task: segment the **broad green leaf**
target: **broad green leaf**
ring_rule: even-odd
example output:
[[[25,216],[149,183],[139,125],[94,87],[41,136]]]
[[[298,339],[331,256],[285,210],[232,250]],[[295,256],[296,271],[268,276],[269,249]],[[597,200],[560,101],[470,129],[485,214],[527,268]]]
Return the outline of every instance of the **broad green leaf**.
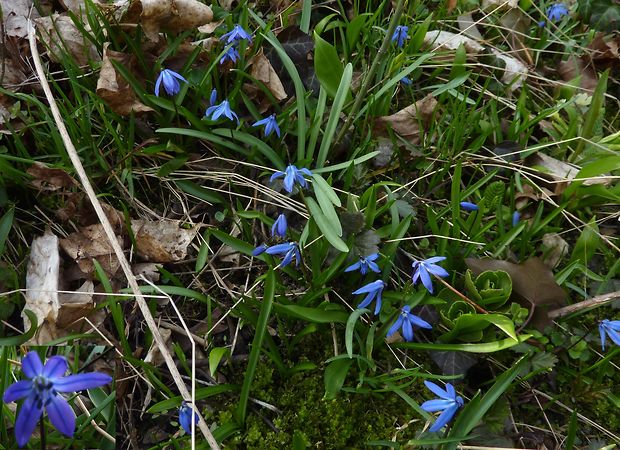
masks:
[[[224,203],[224,199],[219,193],[210,190],[191,181],[187,180],[176,180],[175,182],[178,187],[184,192],[197,198],[212,204],[217,204]]]
[[[38,321],[37,317],[35,313],[29,310],[24,310],[24,312],[27,316],[31,324],[29,330],[23,334],[15,336],[0,338],[0,346],[16,346],[21,345],[30,340],[34,335],[37,329],[37,325]]]
[[[4,214],[0,220],[0,256],[4,254],[5,244],[7,238],[12,226],[14,214],[14,208],[11,208]]]
[[[215,347],[210,351],[209,356],[209,367],[210,375],[213,377],[221,361],[224,356],[230,353],[229,349],[225,347]]]
[[[486,329],[490,325],[494,325],[516,341],[518,340],[514,327],[514,323],[506,316],[499,314],[461,314],[454,322],[454,328],[449,332],[441,336],[441,340],[446,341],[451,341],[458,337]]]
[[[338,196],[331,186],[321,175],[317,174],[313,174],[312,178],[314,182],[320,189],[330,200],[335,206],[339,207],[341,206],[341,202]]]
[[[328,242],[339,251],[346,252],[350,251],[347,245],[339,236],[337,230],[334,225],[325,215],[315,200],[309,197],[306,197],[306,203],[310,212],[311,217],[312,217]]]
[[[507,349],[525,341],[532,337],[531,333],[517,336],[517,340],[510,338],[493,342],[472,344],[452,344],[430,343],[419,343],[415,342],[411,343],[397,343],[391,344],[397,347],[407,348],[419,350],[459,351],[462,351],[474,353],[491,353]]]
[[[583,228],[582,232],[575,245],[569,262],[580,261],[587,266],[593,256],[598,248],[600,243],[599,227],[594,216],[587,225]]]
[[[319,323],[346,323],[348,319],[349,315],[341,310],[331,310],[293,305],[286,305],[275,303],[274,308],[278,313],[283,314],[310,322]]]
[[[334,399],[339,391],[341,390],[353,360],[349,358],[340,358],[332,361],[325,369],[324,377],[325,381],[325,392],[324,399],[329,400]]]
[[[355,46],[356,45],[362,30],[365,26],[368,19],[373,14],[367,13],[363,13],[355,17],[352,21],[347,24],[346,31],[346,38],[349,50],[349,51],[353,51]]]
[[[221,384],[202,388],[196,388],[196,400],[200,400],[224,393],[237,391],[239,386],[230,384]],[[181,396],[176,396],[157,403],[148,409],[146,413],[152,414],[167,411],[179,407],[183,399]]]
[[[314,37],[315,42],[314,61],[315,72],[320,83],[330,97],[335,98],[342,75],[344,71],[343,66],[335,47],[323,39],[315,32]]]
[[[371,311],[363,307],[362,309],[357,309],[352,312],[347,321],[345,332],[345,344],[349,358],[352,358],[353,354],[353,335],[356,323],[361,315]]]

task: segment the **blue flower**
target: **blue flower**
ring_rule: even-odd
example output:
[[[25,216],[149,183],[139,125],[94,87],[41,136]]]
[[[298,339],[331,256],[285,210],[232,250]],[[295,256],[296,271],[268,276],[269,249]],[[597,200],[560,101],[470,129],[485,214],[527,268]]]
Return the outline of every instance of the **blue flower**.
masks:
[[[268,247],[267,245],[263,243],[255,248],[252,252],[253,257],[254,256],[258,256],[266,251]]]
[[[435,383],[428,381],[424,381],[425,386],[440,398],[424,402],[420,407],[425,411],[430,412],[443,411],[428,431],[434,432],[438,431],[452,419],[458,409],[464,405],[464,402],[462,397],[456,395],[456,392],[452,384],[446,382],[446,390],[444,390]]]
[[[271,231],[272,238],[273,237],[277,235],[281,237],[285,237],[286,236],[287,226],[287,222],[286,217],[284,214],[280,214],[272,226]]]
[[[431,278],[431,274],[436,276],[443,277],[449,276],[449,273],[445,269],[433,263],[445,260],[447,257],[434,257],[421,261],[415,261],[411,264],[414,270],[412,277],[414,285],[417,283],[418,279],[421,279],[422,283],[431,295],[433,292],[433,287]]]
[[[408,27],[406,26],[399,26],[401,25],[397,26],[392,36],[391,41],[394,42],[396,41],[399,48],[402,48],[406,39],[408,39]]]
[[[512,215],[512,225],[513,227],[517,226],[518,222],[520,221],[521,215],[519,211],[515,211]]]
[[[194,409],[183,400],[179,410],[179,422],[182,427],[186,433],[191,435],[191,423],[192,411],[193,415],[194,423],[197,424],[199,420],[198,414],[193,410]]]
[[[356,308],[366,308],[376,297],[376,301],[374,315],[376,315],[380,312],[382,304],[382,292],[386,285],[382,280],[377,280],[366,285],[358,289],[351,294],[355,294],[354,295],[367,293],[367,294],[363,301]]]
[[[474,203],[463,201],[464,202],[460,202],[460,204],[461,208],[467,211],[475,211],[479,210],[479,206]]]
[[[252,41],[251,35],[242,28],[240,24],[236,24],[231,31],[222,35],[221,40],[223,41],[225,40],[227,44],[236,43],[242,40],[247,40],[250,44]]]
[[[413,83],[411,79],[407,77],[403,77],[402,79],[401,77],[400,83],[401,83],[406,86],[411,86]]]
[[[276,171],[270,178],[270,182],[273,182],[276,178],[284,177],[284,187],[287,192],[292,193],[293,189],[295,183],[299,184],[301,187],[306,188],[307,186],[307,182],[303,175],[311,176],[312,175],[311,171],[305,168],[299,169],[294,165],[288,165],[284,172],[280,171]]]
[[[236,113],[231,110],[228,100],[224,100],[221,104],[215,106],[215,102],[217,99],[217,91],[213,88],[210,98],[210,102],[211,106],[207,108],[205,113],[205,117],[209,118],[214,121],[218,120],[222,115],[223,115],[232,120],[236,119],[239,124],[239,119]]]
[[[547,10],[546,14],[550,21],[554,22],[561,21],[562,17],[569,14],[569,11],[567,7],[564,3],[557,3],[550,6]],[[537,23],[539,27],[544,27],[546,23],[544,20]]]
[[[405,305],[401,310],[401,313],[398,318],[388,331],[387,336],[388,337],[392,336],[396,331],[402,328],[402,333],[405,340],[409,342],[413,340],[414,336],[413,329],[413,325],[421,328],[432,329],[430,324],[419,317],[411,313],[409,305]]]
[[[236,63],[237,60],[240,56],[238,51],[234,46],[230,46],[226,51],[220,60],[220,64],[224,64],[228,58],[232,63]]]
[[[380,273],[381,271],[377,264],[374,261],[378,259],[379,255],[375,253],[365,257],[359,257],[359,261],[349,266],[345,270],[345,272],[349,272],[359,270],[362,275],[367,274],[369,269],[376,273]]]
[[[17,417],[15,425],[15,434],[18,446],[23,447],[28,441],[45,408],[53,426],[63,434],[69,437],[74,436],[76,417],[72,408],[63,396],[58,393],[68,393],[98,387],[111,382],[112,378],[107,374],[96,372],[85,373],[63,376],[67,370],[68,366],[67,360],[62,356],[53,356],[49,358],[44,367],[39,356],[35,351],[31,351],[22,360],[22,369],[28,380],[17,381],[8,387],[3,396],[3,402],[8,403],[25,398]]]
[[[602,348],[603,352],[605,349],[606,335],[608,335],[615,344],[620,346],[620,320],[611,321],[607,319],[603,319],[599,324],[599,329],[601,341]]]
[[[160,91],[160,87],[163,81],[164,88],[167,94],[171,96],[177,94],[180,90],[180,85],[179,80],[187,83],[187,81],[184,77],[172,70],[168,69],[163,69],[160,73],[156,81],[155,90],[155,95],[159,96]]]
[[[289,242],[287,243],[279,244],[269,247],[265,250],[267,254],[273,255],[277,255],[284,256],[280,264],[280,267],[284,267],[291,263],[294,256],[296,260],[296,266],[298,266],[301,260],[301,256],[298,244],[294,242]]]
[[[279,138],[280,136],[280,130],[277,123],[275,114],[271,114],[271,115],[265,118],[258,121],[251,126],[255,127],[265,125],[264,133],[265,131],[265,137],[267,137],[274,131]]]

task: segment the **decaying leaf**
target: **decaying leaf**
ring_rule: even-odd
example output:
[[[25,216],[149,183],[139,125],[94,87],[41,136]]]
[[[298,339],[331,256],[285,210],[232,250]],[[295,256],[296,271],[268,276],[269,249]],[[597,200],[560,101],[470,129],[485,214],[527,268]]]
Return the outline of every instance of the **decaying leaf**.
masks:
[[[196,29],[201,33],[210,34],[214,33],[217,28],[223,24],[224,20],[222,18],[222,20],[211,22],[201,26]]]
[[[465,375],[469,368],[476,364],[478,358],[472,353],[453,351],[431,351],[430,354],[432,360],[437,364],[444,375]]]
[[[464,35],[476,41],[482,41],[483,37],[477,27],[476,21],[473,18],[472,13],[466,13],[458,16],[457,21],[459,28]]]
[[[32,311],[36,314],[39,328],[31,341],[33,345],[40,345],[56,338],[56,322],[60,305],[58,297],[59,272],[60,268],[60,257],[58,249],[58,238],[48,229],[43,236],[33,239],[26,277],[26,292],[25,296],[26,302],[24,308]],[[25,329],[29,329],[31,325],[27,316],[22,311]]]
[[[511,56],[502,53],[494,49],[491,50],[494,55],[505,63],[501,80],[504,84],[510,85],[509,89],[513,91],[521,87],[528,73],[527,67],[519,60]]]
[[[111,108],[115,112],[121,115],[128,115],[132,112],[138,113],[152,111],[154,110],[138,101],[135,93],[130,85],[114,67],[111,61],[116,61],[131,70],[133,58],[131,56],[124,53],[112,51],[107,48],[109,44],[105,44],[103,60],[97,85],[96,92]]]
[[[429,122],[437,105],[437,100],[430,94],[424,98],[389,116],[378,117],[375,122],[375,131],[380,135],[387,136],[386,129],[388,125],[395,132],[415,145],[420,144],[420,123],[424,124]]]
[[[499,7],[504,8],[518,8],[518,0],[482,0],[482,9],[494,8],[494,9]]]
[[[563,256],[567,254],[569,249],[568,243],[557,233],[547,233],[542,237],[543,254],[542,258],[545,265],[552,269],[558,265]]]
[[[587,64],[581,59],[574,55],[570,55],[567,59],[559,62],[557,70],[563,81],[570,82],[579,77],[579,85],[582,89],[593,92],[598,83],[596,72],[592,66]]]
[[[523,61],[530,65],[535,65],[529,48],[524,42],[524,37],[527,36],[531,21],[528,15],[518,8],[514,8],[509,10],[501,16],[500,23],[504,26],[508,33],[508,44],[515,54],[517,56]]]
[[[28,18],[35,19],[39,17],[39,13],[33,4],[33,0],[1,0],[0,3],[4,25],[4,32],[8,37],[22,38],[26,37],[28,33],[28,28],[27,24]]]
[[[92,260],[96,259],[108,275],[112,278],[119,268],[120,264],[117,259],[101,224],[94,224],[80,229],[80,230],[71,234],[66,238],[60,240],[60,246],[78,265],[81,271],[85,274],[87,278],[92,278],[94,274],[95,268]],[[124,247],[121,235],[116,237],[123,248]]]
[[[575,179],[581,168],[580,167],[554,158],[539,152],[538,152],[526,158],[525,162],[526,166],[540,170],[541,174],[555,183],[553,187],[555,195],[560,195],[574,178]],[[605,178],[594,178],[582,181],[584,185],[604,184],[608,184],[610,180]]]
[[[424,38],[424,43],[433,50],[456,50],[461,45],[463,45],[468,53],[476,54],[484,51],[484,47],[476,41],[464,35],[459,35],[446,31],[432,30],[427,32]]]
[[[162,262],[171,262],[183,260],[187,253],[187,247],[195,237],[199,229],[198,225],[188,229],[180,227],[181,221],[174,221],[162,220],[158,221],[132,220],[131,224],[136,242],[136,252],[143,258],[148,261]]]
[[[78,65],[86,65],[91,61],[100,61],[101,59],[94,44],[84,36],[84,35],[75,25],[71,17],[54,14],[53,15],[36,19],[35,24],[39,34],[39,38],[49,50],[50,59],[55,62],[62,62],[65,54],[70,55]]]
[[[29,182],[36,188],[42,191],[54,191],[59,189],[72,187],[77,185],[77,182],[68,174],[62,169],[47,167],[44,163],[36,162],[28,168],[27,173],[34,178]]]
[[[86,322],[84,322],[84,318],[88,317],[89,321],[95,326],[101,326],[107,315],[103,309],[96,309],[96,305],[93,299],[95,289],[92,281],[85,281],[81,287],[76,291],[69,293],[59,293],[60,308],[56,324],[59,329],[64,331],[59,334],[64,334],[69,331],[81,331],[92,327]]]
[[[266,58],[261,50],[258,54],[253,57],[251,62],[252,66],[251,71],[251,75],[258,80],[264,83],[277,100],[280,101],[287,98],[287,94],[281,81],[268,59]]]
[[[172,33],[178,33],[193,29],[211,22],[213,18],[213,13],[210,7],[203,3],[197,0],[133,0],[123,21],[131,23],[140,23],[148,39],[154,42],[159,41],[159,33],[161,29]]]
[[[146,356],[143,362],[151,364],[156,367],[159,366],[165,362],[165,360],[157,343],[153,340]],[[170,352],[173,353],[174,350],[171,343],[171,330],[163,328],[159,328],[159,331],[162,337],[163,341]]]

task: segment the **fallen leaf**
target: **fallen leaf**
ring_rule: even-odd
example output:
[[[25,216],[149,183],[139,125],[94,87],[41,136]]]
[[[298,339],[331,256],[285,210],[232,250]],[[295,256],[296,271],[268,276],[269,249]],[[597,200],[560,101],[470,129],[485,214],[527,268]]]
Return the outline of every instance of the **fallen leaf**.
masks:
[[[463,14],[457,17],[457,21],[459,28],[464,35],[476,41],[483,41],[484,39],[477,27],[477,22],[473,18],[471,13]]]
[[[508,37],[507,41],[510,47],[514,51],[510,53],[517,55],[522,61],[524,61],[531,66],[534,62],[529,49],[527,45],[524,44],[523,37],[528,35],[528,31],[532,20],[519,8],[514,8],[507,11],[501,16],[500,21],[501,24],[508,33]]]
[[[380,117],[375,120],[375,130],[379,136],[388,136],[386,129],[388,125],[392,130],[415,145],[420,144],[420,123],[424,124],[429,122],[437,105],[436,99],[430,94],[424,98],[389,116],[384,116]]]
[[[94,291],[94,284],[90,281],[85,281],[83,285],[76,291],[69,293],[60,293],[59,296],[60,307],[56,324],[58,329],[63,331],[58,335],[65,335],[69,332],[74,332],[85,331],[92,326],[84,320],[87,316],[89,321],[96,327],[101,325],[107,316],[105,310],[101,309],[96,309],[96,305],[93,299]]]
[[[27,169],[27,173],[34,178],[29,182],[40,191],[54,191],[59,189],[72,187],[77,185],[77,182],[68,174],[63,169],[55,168],[50,168],[42,163],[36,162]]]
[[[224,22],[223,18],[222,20],[211,22],[207,24],[201,26],[196,29],[201,33],[210,34],[214,33],[216,29],[224,23]]]
[[[159,366],[165,362],[165,360],[157,343],[156,343],[154,339],[143,362],[151,364],[156,367]],[[171,344],[171,337],[172,331],[168,329],[164,328],[159,328],[159,331],[163,340],[163,341],[170,352],[173,354],[174,350]]]
[[[198,232],[200,226],[195,226],[188,229],[180,227],[181,221],[158,220],[160,221],[132,220],[131,225],[135,238],[137,254],[148,261],[162,262],[173,262],[183,260],[186,256],[187,252],[187,248]]]
[[[76,26],[70,17],[54,14],[51,16],[43,17],[35,20],[35,23],[39,39],[49,50],[48,54],[51,60],[60,64],[67,53],[72,57],[78,65],[86,65],[92,61],[99,62],[101,59],[94,44],[84,36],[84,35]],[[85,26],[88,31],[88,24]]]
[[[568,254],[569,247],[568,243],[557,233],[546,233],[542,239],[542,244],[543,254],[542,259],[546,266],[552,269],[558,265],[564,255]]]
[[[263,82],[276,99],[277,101],[281,101],[287,98],[287,94],[281,81],[268,59],[264,55],[262,50],[253,57],[251,62],[252,66],[251,71],[251,76],[252,76],[259,81]]]
[[[457,4],[457,0],[448,0],[446,4],[446,8],[448,13],[449,13],[453,10],[454,10]]]
[[[120,267],[119,263],[110,244],[101,224],[94,224],[80,229],[79,231],[72,233],[64,239],[60,239],[60,246],[78,265],[80,269],[85,275],[86,278],[93,278],[95,269],[92,259],[96,259],[108,276],[112,278]],[[122,236],[116,236],[121,246],[125,248]]]
[[[529,72],[526,66],[522,62],[515,58],[500,52],[495,49],[492,49],[492,53],[498,58],[504,62],[505,64],[501,81],[507,85],[509,85],[509,90],[513,91],[522,86],[524,80],[527,76]]]
[[[56,338],[56,322],[60,305],[58,297],[59,272],[60,268],[60,257],[58,249],[58,238],[48,228],[44,235],[33,239],[26,275],[26,291],[25,296],[26,302],[24,308],[33,311],[37,317],[38,328],[35,335],[29,342],[33,345],[42,345]],[[22,312],[25,329],[29,329],[31,325],[27,316]]]
[[[104,46],[104,55],[96,90],[97,94],[109,105],[114,112],[123,116],[131,114],[132,112],[139,113],[153,111],[153,109],[139,102],[133,89],[120,73],[113,66],[112,61],[116,61],[124,66],[129,70],[131,70],[133,60],[132,56],[124,53],[112,51],[107,48],[109,44],[107,42]]]
[[[482,0],[482,9],[495,8],[518,8],[518,0]]]
[[[307,34],[302,32],[298,26],[290,26],[280,32],[277,36],[280,43],[285,52],[292,60],[307,91],[313,91],[317,96],[320,86],[314,70],[314,65],[312,62],[312,52],[314,49],[314,40]],[[295,92],[294,84],[276,51],[270,46],[265,51],[265,55],[269,60],[271,64],[284,86],[285,92]]]
[[[478,359],[474,354],[456,351],[431,351],[430,354],[431,359],[438,365],[443,375],[464,375],[471,367],[477,363]]]
[[[604,33],[600,32],[595,35],[595,36],[591,43],[586,48],[591,51],[588,54],[590,59],[598,63],[602,63],[606,65],[611,65],[618,64],[620,57],[620,36],[610,36]]]
[[[28,33],[28,28],[27,24],[28,18],[35,19],[39,18],[40,16],[37,10],[34,6],[32,0],[1,0],[0,4],[2,12],[2,16],[4,21],[4,32],[8,37],[22,38],[26,37]]]
[[[424,43],[429,46],[433,50],[438,50],[442,49],[446,50],[456,50],[461,45],[463,45],[468,53],[472,53],[474,54],[484,52],[484,47],[475,40],[463,35],[458,35],[447,31],[431,30],[426,33],[424,39]]]
[[[578,78],[579,76],[579,85],[582,89],[593,92],[598,83],[596,72],[592,66],[587,64],[581,59],[574,55],[570,55],[567,59],[559,62],[557,69],[558,73],[563,81],[570,82]]]
[[[160,277],[160,273],[158,268],[161,264],[151,263],[140,263],[132,265],[132,273],[138,277],[143,276],[149,281],[154,283],[159,281]]]

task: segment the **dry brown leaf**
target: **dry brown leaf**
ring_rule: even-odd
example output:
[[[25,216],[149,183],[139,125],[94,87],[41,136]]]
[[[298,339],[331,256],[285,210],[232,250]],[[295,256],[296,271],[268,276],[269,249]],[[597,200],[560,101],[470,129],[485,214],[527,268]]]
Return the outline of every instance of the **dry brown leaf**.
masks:
[[[523,80],[527,77],[528,71],[527,67],[522,62],[515,58],[504,54],[492,48],[492,53],[498,58],[504,61],[505,65],[501,81],[509,86],[509,90],[513,91],[522,86]]]
[[[77,181],[73,178],[62,169],[56,168],[50,168],[42,163],[36,162],[27,169],[27,173],[34,178],[29,182],[36,188],[42,191],[55,191],[59,189],[72,187],[77,185]]]
[[[161,262],[173,262],[183,260],[186,256],[187,252],[187,248],[198,232],[199,227],[195,226],[189,229],[179,227],[182,222],[176,221],[162,220],[158,221],[136,220],[132,220],[131,225],[135,237],[137,254],[148,261]]]
[[[64,335],[69,332],[83,331],[92,327],[84,319],[87,317],[92,324],[96,327],[101,325],[107,316],[105,310],[101,309],[96,309],[96,305],[93,299],[94,291],[94,286],[92,281],[86,281],[77,291],[69,293],[59,293],[60,308],[57,321],[57,327],[63,331],[59,334]]]
[[[598,63],[607,62],[617,65],[620,59],[620,36],[609,36],[604,33],[600,32],[595,35],[595,36],[592,42],[587,47],[590,51],[590,58]]]
[[[457,0],[447,0],[446,6],[447,10],[448,14],[449,13],[453,10],[454,10],[457,5]]]
[[[43,236],[33,239],[26,277],[26,291],[25,295],[26,303],[24,308],[33,311],[37,317],[38,327],[35,335],[29,342],[33,345],[42,345],[56,338],[56,322],[60,305],[58,297],[59,272],[60,268],[60,257],[58,249],[58,239],[48,228]],[[30,329],[30,321],[22,310],[25,329]]]
[[[268,59],[264,55],[262,50],[252,58],[252,62],[251,75],[258,80],[264,83],[277,100],[281,101],[287,98],[287,94],[281,81]]]
[[[113,277],[120,265],[109,242],[101,224],[94,224],[80,229],[80,230],[71,234],[66,238],[60,240],[60,246],[78,265],[81,271],[89,278],[93,277],[95,268],[92,259],[96,259],[109,277]],[[122,248],[124,248],[122,236],[116,236]]]
[[[28,33],[27,18],[36,19],[40,17],[40,16],[37,10],[33,5],[33,0],[1,0],[0,2],[4,24],[4,31],[8,37],[25,38]]]
[[[133,57],[124,53],[112,51],[106,47],[110,44],[105,44],[103,60],[97,85],[96,92],[111,108],[115,112],[121,115],[128,115],[132,112],[139,113],[152,111],[154,110],[138,101],[135,93],[130,85],[114,67],[111,61],[115,61],[123,65],[129,70],[131,70]]]
[[[429,46],[433,50],[456,50],[462,44],[468,53],[480,53],[484,51],[484,47],[476,41],[464,35],[458,35],[447,31],[431,30],[426,33],[424,39],[424,43]]]
[[[528,35],[528,31],[530,27],[531,21],[528,15],[526,15],[520,8],[515,8],[509,10],[500,17],[500,22],[508,32],[508,37],[507,41],[514,54],[529,65],[533,65],[534,63],[530,50],[524,43],[524,37]]]
[[[560,76],[565,82],[570,82],[579,77],[579,85],[582,89],[593,92],[598,83],[597,75],[593,67],[585,63],[583,59],[577,57],[577,56],[572,55],[566,60],[560,61],[557,69]]]
[[[157,367],[164,363],[165,361],[160,349],[155,341],[153,341],[146,356],[144,360],[145,363],[149,363]],[[159,328],[160,333],[166,346],[171,353],[175,352],[174,351],[171,341],[171,337],[172,331],[168,329],[164,328]]]
[[[217,28],[224,22],[223,18],[222,20],[211,22],[207,24],[201,26],[196,29],[201,33],[210,34],[214,33]]]
[[[142,276],[149,281],[154,283],[160,280],[160,273],[158,267],[162,264],[152,263],[139,263],[132,266],[132,273],[138,277]]]
[[[79,65],[86,65],[91,61],[100,61],[101,59],[93,43],[85,37],[75,25],[71,17],[54,14],[55,15],[40,18],[35,20],[36,28],[38,32],[38,38],[49,50],[50,59],[55,62],[63,62],[63,55],[68,53],[75,61]]]
[[[3,69],[3,77],[1,81],[1,85],[5,88],[13,90],[21,85],[27,78],[25,74],[11,58],[5,58],[2,62],[4,66]]]
[[[159,33],[161,29],[172,33],[178,33],[190,30],[206,24],[212,21],[213,15],[211,8],[197,0],[133,0],[130,5],[128,12],[124,19],[125,22],[134,23],[140,23],[148,39],[154,42],[159,41]]]
[[[386,136],[386,129],[389,125],[395,132],[415,145],[420,144],[420,132],[419,123],[425,124],[429,122],[437,105],[437,100],[430,94],[424,98],[389,116],[384,116],[380,117],[375,120],[375,130],[379,135]]]
[[[525,166],[540,169],[542,175],[554,182],[553,188],[555,195],[559,195],[565,190],[568,185],[578,174],[580,167],[551,157],[542,153],[535,153],[525,160]],[[604,178],[596,178],[583,181],[583,185],[608,184],[611,180]]]
[[[568,244],[558,233],[546,233],[542,239],[543,254],[542,259],[546,266],[552,269],[558,265],[564,255],[568,254],[569,248]]]

